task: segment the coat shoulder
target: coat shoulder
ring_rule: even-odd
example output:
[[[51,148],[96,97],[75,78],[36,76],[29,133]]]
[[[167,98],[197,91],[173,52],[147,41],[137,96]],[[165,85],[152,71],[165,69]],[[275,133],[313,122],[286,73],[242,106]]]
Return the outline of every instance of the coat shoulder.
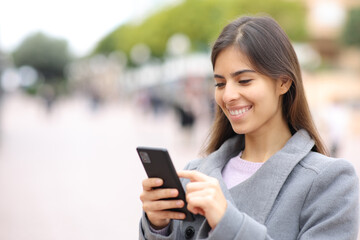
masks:
[[[336,171],[336,169],[340,171],[342,169],[346,169],[354,173],[355,175],[355,170],[351,163],[344,159],[336,158],[329,157],[319,153],[315,152],[310,152],[306,157],[299,162],[299,165],[303,168],[313,172],[317,175],[318,175],[325,171],[325,170],[332,169]]]

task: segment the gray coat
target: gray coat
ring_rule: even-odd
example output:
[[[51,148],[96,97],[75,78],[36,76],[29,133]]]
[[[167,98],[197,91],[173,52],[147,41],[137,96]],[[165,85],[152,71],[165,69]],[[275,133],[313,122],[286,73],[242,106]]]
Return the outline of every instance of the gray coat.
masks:
[[[359,226],[359,182],[353,167],[347,161],[328,157],[311,151],[314,143],[306,131],[300,130],[291,138],[283,148],[266,161],[260,169],[247,180],[228,190],[222,178],[221,172],[227,161],[238,154],[243,148],[240,143],[240,135],[228,140],[215,152],[203,159],[196,160],[189,163],[185,169],[196,170],[218,179],[224,194],[228,202],[228,206],[224,216],[212,232],[205,218],[197,214],[194,222],[188,222],[173,220],[170,227],[171,234],[166,237],[152,233],[149,228],[149,224],[144,213],[140,225],[140,239],[196,239],[247,240],[282,239],[286,240],[297,239],[335,240],[356,239]],[[184,186],[189,182],[185,179],[181,179]]]

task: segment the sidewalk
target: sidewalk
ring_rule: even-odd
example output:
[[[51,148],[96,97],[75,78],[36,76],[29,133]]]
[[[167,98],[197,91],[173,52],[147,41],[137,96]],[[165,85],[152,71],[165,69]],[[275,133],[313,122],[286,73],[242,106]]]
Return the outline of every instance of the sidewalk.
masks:
[[[114,103],[107,105],[92,113],[87,102],[82,98],[63,100],[57,105],[51,115],[47,115],[39,101],[22,95],[13,95],[6,98],[1,111],[0,133],[0,239],[13,240],[63,240],[136,239],[138,235],[138,226],[141,210],[139,195],[141,191],[141,181],[146,176],[135,150],[137,145],[167,147],[177,169],[181,169],[190,160],[198,157],[198,152],[208,130],[208,122],[198,123],[192,136],[181,130],[173,115],[169,114],[162,118],[156,118],[129,104]],[[348,160],[352,162],[360,176],[360,164],[358,160],[360,136],[349,139],[342,152]]]
[[[150,116],[144,116],[131,106],[118,103],[105,106],[96,113],[90,111],[87,102],[82,99],[62,100],[51,115],[47,115],[39,102],[20,95],[15,95],[5,99],[1,113],[0,172],[0,239],[15,240],[35,239],[40,240],[71,239],[95,239],[136,239],[138,235],[138,225],[142,210],[139,198],[142,179],[146,176],[135,150],[138,145],[167,147],[178,169],[182,168],[188,160],[196,158],[200,145],[201,136],[195,137],[191,143],[181,133],[172,116],[155,120]]]

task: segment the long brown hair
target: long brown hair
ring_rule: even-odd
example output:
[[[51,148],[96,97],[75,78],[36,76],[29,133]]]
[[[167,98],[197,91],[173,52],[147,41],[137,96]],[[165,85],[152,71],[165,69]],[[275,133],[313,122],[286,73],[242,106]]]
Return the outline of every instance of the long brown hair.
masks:
[[[256,71],[273,79],[286,78],[292,81],[291,87],[283,97],[282,106],[282,111],[284,116],[287,121],[292,134],[301,129],[305,129],[310,135],[315,142],[314,151],[327,155],[327,151],[320,137],[313,121],[305,95],[299,63],[296,54],[290,41],[286,34],[275,20],[268,16],[256,17],[245,16],[237,19],[228,24],[223,30],[213,45],[211,57],[213,67],[214,69],[217,57],[221,51],[230,46],[233,46],[247,56],[251,64]],[[237,134],[233,130],[229,121],[219,106],[216,106],[216,113],[214,122],[204,149],[204,154],[209,154],[217,149],[228,139]]]

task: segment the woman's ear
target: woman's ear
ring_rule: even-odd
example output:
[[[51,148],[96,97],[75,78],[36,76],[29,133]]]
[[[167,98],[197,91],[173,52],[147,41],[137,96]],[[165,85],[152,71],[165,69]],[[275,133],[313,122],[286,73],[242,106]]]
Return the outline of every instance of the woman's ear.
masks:
[[[280,77],[278,80],[278,91],[280,94],[281,95],[285,94],[290,88],[292,83],[292,81],[289,77],[285,76],[284,77]]]

